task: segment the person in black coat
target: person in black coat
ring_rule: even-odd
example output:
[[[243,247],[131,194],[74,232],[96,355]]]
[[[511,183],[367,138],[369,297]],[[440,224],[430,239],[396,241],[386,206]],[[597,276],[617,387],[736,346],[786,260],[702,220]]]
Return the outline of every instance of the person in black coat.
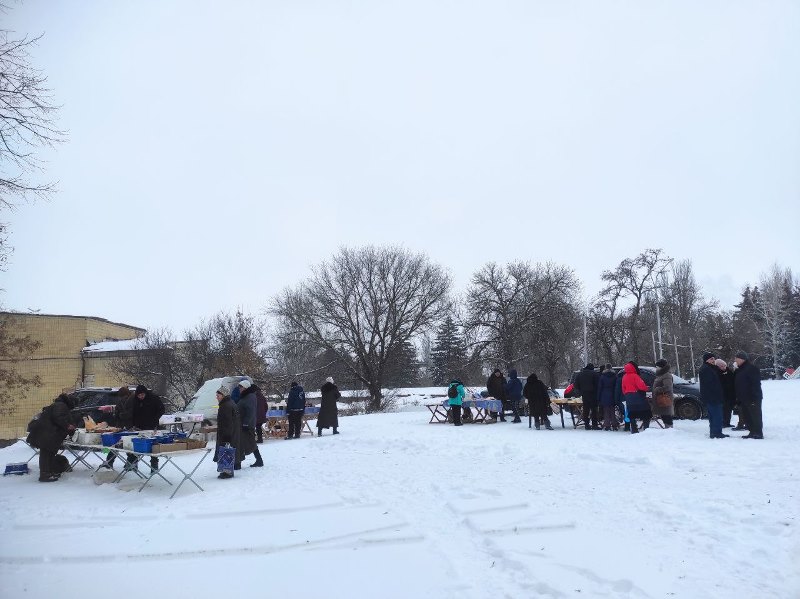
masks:
[[[604,369],[598,380],[598,403],[603,412],[603,429],[607,431],[612,430],[618,430],[619,426],[615,412],[615,397],[617,382],[617,375],[610,364],[606,364]],[[619,377],[620,392],[621,394],[621,381],[622,377]]]
[[[302,420],[305,410],[305,396],[303,387],[293,381],[290,386],[290,389],[287,400],[288,424],[288,435],[285,439],[300,438],[302,427]]]
[[[63,469],[58,466],[57,454],[62,444],[68,435],[76,429],[70,422],[70,413],[74,406],[73,401],[65,394],[60,394],[51,405],[44,408],[38,418],[31,423],[27,441],[30,445],[39,449],[39,482],[54,482],[58,480]]]
[[[337,401],[341,398],[341,394],[332,377],[327,377],[321,388],[321,399],[320,410],[317,422],[318,436],[321,436],[322,429],[332,427],[333,429],[333,434],[339,434],[338,429],[338,410]]]
[[[600,428],[598,421],[598,401],[597,394],[599,378],[599,373],[595,371],[593,363],[588,363],[585,368],[580,371],[576,377],[574,385],[575,391],[579,393],[582,398],[583,404],[583,418],[586,430],[599,430]]]
[[[722,428],[727,428],[732,427],[731,420],[733,410],[735,403],[734,373],[727,367],[727,363],[721,359],[717,359],[715,363],[718,369],[723,392],[723,409]]]
[[[216,397],[218,402],[217,431],[214,457],[213,460],[217,463],[219,448],[228,444],[234,448],[238,448],[241,431],[241,425],[239,417],[239,413],[226,388],[222,387],[216,392]],[[241,465],[240,455],[237,449],[234,469],[240,469]],[[232,478],[234,473],[222,472],[217,477],[223,479]]]
[[[735,360],[737,367],[734,378],[734,383],[736,399],[739,403],[742,414],[749,428],[749,434],[741,438],[749,439],[763,439],[763,430],[762,407],[763,394],[761,386],[760,370],[749,361],[749,355],[743,351],[738,351],[735,356]]]
[[[523,391],[523,396],[528,400],[529,412],[529,429],[531,424],[531,417],[533,418],[536,430],[540,430],[540,426],[544,425],[547,430],[553,430],[549,421],[548,412],[550,405],[550,398],[545,384],[539,379],[535,373],[531,373],[527,378]]]
[[[268,409],[268,403],[266,398],[259,386],[253,384],[252,387],[256,395],[256,425],[257,443],[263,443],[263,426],[267,421],[266,413]]]
[[[699,379],[701,398],[706,406],[708,414],[710,434],[710,438],[714,439],[730,437],[722,432],[722,425],[723,405],[724,397],[722,385],[719,376],[719,370],[716,365],[715,360],[715,356],[710,351],[703,354],[703,364],[699,372]]]
[[[135,429],[144,430],[154,430],[158,429],[160,417],[165,413],[165,407],[163,402],[160,397],[141,384],[136,387],[135,396],[131,412],[131,423]],[[154,456],[151,459],[151,469],[158,470],[158,458]]]
[[[249,466],[254,467],[263,467],[263,461],[256,441],[257,403],[257,399],[256,390],[248,379],[243,379],[237,384],[240,391],[238,402],[236,402],[239,413],[241,425],[240,442],[237,448],[242,460],[249,454],[254,454],[256,461]]]
[[[501,401],[503,406],[499,414],[501,421],[506,423],[505,413],[504,413],[507,402],[505,389],[506,385],[506,380],[500,369],[495,369],[487,380],[486,384],[489,397],[496,399]],[[498,414],[492,413],[491,417],[496,418]]]

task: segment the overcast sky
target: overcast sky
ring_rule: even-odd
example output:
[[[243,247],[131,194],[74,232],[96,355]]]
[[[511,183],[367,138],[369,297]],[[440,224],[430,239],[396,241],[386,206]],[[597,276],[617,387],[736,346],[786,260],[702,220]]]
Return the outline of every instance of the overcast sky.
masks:
[[[9,216],[15,250],[8,271],[0,274],[5,308],[98,316],[139,326],[181,329],[221,309],[259,310],[279,289],[296,283],[342,244],[402,244],[449,268],[459,291],[486,261],[557,261],[575,268],[589,297],[600,288],[600,273],[648,247],[660,247],[675,259],[691,259],[705,292],[731,307],[745,283],[752,282],[775,261],[800,271],[800,2],[761,0],[570,1],[302,0],[242,2],[116,2],[29,0],[2,16],[3,27],[24,34],[45,34],[33,56],[47,74],[70,139],[48,156],[47,175],[60,183],[52,202],[25,206]]]

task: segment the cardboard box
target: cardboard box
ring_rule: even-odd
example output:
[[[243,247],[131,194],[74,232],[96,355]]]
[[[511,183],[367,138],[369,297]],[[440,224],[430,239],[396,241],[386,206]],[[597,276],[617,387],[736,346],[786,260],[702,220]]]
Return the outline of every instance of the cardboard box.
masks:
[[[206,441],[190,438],[185,439],[186,448],[191,450],[192,449],[200,449],[206,447]]]
[[[186,450],[188,445],[184,442],[173,442],[175,443],[159,444],[154,444],[152,448],[152,453],[159,453]]]

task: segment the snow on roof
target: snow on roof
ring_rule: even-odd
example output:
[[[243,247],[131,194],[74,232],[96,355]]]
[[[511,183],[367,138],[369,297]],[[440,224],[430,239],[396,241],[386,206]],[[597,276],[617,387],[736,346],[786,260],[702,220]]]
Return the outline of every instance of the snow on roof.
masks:
[[[107,352],[128,351],[141,349],[141,339],[136,337],[135,339],[123,340],[105,341],[92,344],[82,349],[82,353],[96,353]]]

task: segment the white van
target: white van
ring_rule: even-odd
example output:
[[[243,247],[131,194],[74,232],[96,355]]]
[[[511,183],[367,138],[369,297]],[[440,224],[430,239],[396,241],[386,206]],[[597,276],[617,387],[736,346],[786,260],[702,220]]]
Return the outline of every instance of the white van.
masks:
[[[225,386],[230,393],[239,382],[245,379],[253,383],[252,379],[247,376],[229,376],[227,377],[217,378],[206,381],[196,392],[186,407],[185,413],[203,414],[205,419],[216,423],[217,418],[218,406],[216,398],[216,392],[221,386]]]

